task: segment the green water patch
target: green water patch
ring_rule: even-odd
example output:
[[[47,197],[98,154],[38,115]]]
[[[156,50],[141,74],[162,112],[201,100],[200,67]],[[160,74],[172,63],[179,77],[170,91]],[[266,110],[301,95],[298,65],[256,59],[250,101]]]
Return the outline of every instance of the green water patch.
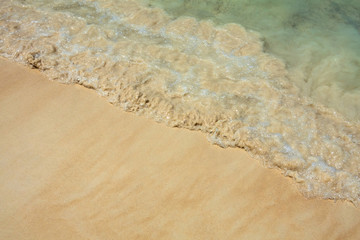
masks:
[[[355,120],[360,120],[360,1],[354,0],[333,0],[329,1],[319,0],[305,1],[283,0],[176,0],[141,0],[149,6],[161,8],[174,17],[191,16],[200,19],[208,19],[219,25],[232,22],[240,24],[248,29],[260,32],[264,38],[264,47],[265,51],[272,53],[285,61],[289,70],[289,79],[299,87],[304,95],[309,96],[327,106],[337,110],[350,119]]]

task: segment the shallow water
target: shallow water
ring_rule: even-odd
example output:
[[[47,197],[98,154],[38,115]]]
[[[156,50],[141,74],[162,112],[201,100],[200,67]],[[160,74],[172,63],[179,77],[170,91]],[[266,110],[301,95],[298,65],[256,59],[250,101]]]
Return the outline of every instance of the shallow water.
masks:
[[[172,15],[177,16],[187,15],[202,19],[210,19],[217,24],[223,24],[232,22],[240,24],[248,29],[256,30],[264,37],[265,45],[265,50],[285,60],[290,75],[289,79],[295,83],[301,90],[302,94],[309,96],[327,106],[335,109],[353,120],[360,120],[360,1],[354,0],[313,0],[309,1],[281,0],[208,0],[204,1],[192,0],[173,1],[167,0],[143,0],[144,3],[163,8]]]
[[[66,83],[76,83],[94,89],[113,103],[129,111],[140,113],[169,125],[203,131],[208,134],[210,141],[224,147],[239,147],[244,148],[262,160],[266,166],[280,168],[284,174],[294,178],[305,195],[334,199],[346,199],[358,204],[360,193],[360,133],[356,110],[352,116],[346,113],[357,108],[356,78],[353,69],[348,71],[350,78],[343,85],[336,83],[342,72],[331,65],[333,56],[327,57],[312,51],[317,47],[298,49],[294,33],[289,37],[288,46],[278,53],[281,43],[237,24],[216,25],[210,21],[202,21],[188,17],[176,17],[166,14],[163,10],[146,6],[135,1],[101,0],[63,0],[59,1],[41,0],[16,0],[10,1],[0,0],[0,55],[39,69],[52,79]],[[321,78],[333,82],[329,85],[343,93],[339,111],[346,115],[347,120],[340,114],[319,104],[322,95],[317,92],[325,93],[330,107],[336,93],[329,94]],[[315,65],[316,61],[300,62],[306,58],[290,57],[297,51],[318,57],[321,64]],[[306,97],[306,88],[301,85],[304,75],[313,77],[310,84],[312,99]],[[280,26],[290,10],[281,7],[283,14],[276,14]],[[344,61],[351,59],[352,55],[343,55]],[[228,9],[237,9],[229,3]],[[329,80],[327,74],[335,78]]]

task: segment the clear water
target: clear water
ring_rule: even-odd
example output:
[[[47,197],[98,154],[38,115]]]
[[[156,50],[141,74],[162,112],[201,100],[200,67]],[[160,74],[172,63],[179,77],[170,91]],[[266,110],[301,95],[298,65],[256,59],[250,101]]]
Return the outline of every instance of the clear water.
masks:
[[[289,0],[163,0],[142,0],[149,5],[163,8],[170,14],[174,16],[192,16],[198,19],[209,19],[220,25],[232,22],[240,24],[248,29],[258,31],[264,38],[265,50],[285,60],[290,75],[289,79],[299,87],[304,95],[309,96],[317,101],[342,113],[347,117],[353,120],[360,120],[360,0],[307,0],[301,1]]]
[[[237,147],[245,149],[263,161],[266,166],[280,169],[284,174],[295,179],[301,191],[307,196],[317,196],[330,199],[344,199],[360,203],[360,151],[359,41],[357,2],[315,1],[180,1],[142,2],[131,0],[0,0],[0,55],[38,69],[54,80],[66,83],[75,83],[94,89],[112,103],[128,111],[140,113],[171,126],[181,127],[208,133],[208,140],[223,147]]]

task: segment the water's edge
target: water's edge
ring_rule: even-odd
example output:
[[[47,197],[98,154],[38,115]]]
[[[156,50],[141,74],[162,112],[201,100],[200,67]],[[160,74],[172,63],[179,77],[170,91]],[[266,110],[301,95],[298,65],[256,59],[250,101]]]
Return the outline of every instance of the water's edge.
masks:
[[[262,160],[267,167],[280,169],[284,175],[294,178],[303,194],[309,197],[321,197],[327,199],[346,199],[358,205],[360,195],[360,127],[358,123],[346,121],[341,115],[300,95],[298,89],[287,80],[287,71],[282,61],[264,52],[260,35],[233,23],[217,28],[211,22],[185,18],[173,19],[159,9],[146,8],[133,1],[124,1],[120,4],[112,1],[83,1],[78,13],[67,13],[62,10],[57,11],[43,10],[13,1],[0,0],[0,21],[3,25],[0,29],[0,55],[40,70],[51,79],[65,83],[76,83],[96,90],[110,102],[128,111],[139,113],[171,126],[203,131],[211,142],[223,147],[242,147]],[[81,18],[81,12],[86,7],[87,13],[91,12],[95,15],[88,19]],[[98,13],[105,17],[99,20]]]

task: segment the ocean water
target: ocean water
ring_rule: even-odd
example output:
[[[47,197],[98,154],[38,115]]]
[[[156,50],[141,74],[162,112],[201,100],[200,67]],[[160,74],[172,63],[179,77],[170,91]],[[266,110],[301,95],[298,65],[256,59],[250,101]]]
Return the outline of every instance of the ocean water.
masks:
[[[0,0],[0,55],[40,70],[51,79],[64,83],[79,84],[95,90],[113,104],[126,110],[141,114],[172,126],[202,131],[208,135],[209,141],[220,146],[244,148],[269,167],[280,169],[284,175],[292,177],[304,195],[329,199],[343,199],[358,204],[360,199],[360,145],[359,20],[359,4],[355,1],[161,1],[110,0]]]
[[[173,1],[169,0],[142,0],[145,4],[163,8],[170,14],[177,17],[185,15],[194,17],[198,19],[211,19],[215,24],[237,23],[249,29],[257,31],[262,35],[265,45],[264,50],[284,60],[287,66],[290,81],[294,82],[300,89],[302,94],[310,97],[319,102],[340,112],[348,118],[354,120],[360,120],[360,1],[354,0],[309,0],[305,1],[285,0],[208,0],[204,1],[194,0]]]

